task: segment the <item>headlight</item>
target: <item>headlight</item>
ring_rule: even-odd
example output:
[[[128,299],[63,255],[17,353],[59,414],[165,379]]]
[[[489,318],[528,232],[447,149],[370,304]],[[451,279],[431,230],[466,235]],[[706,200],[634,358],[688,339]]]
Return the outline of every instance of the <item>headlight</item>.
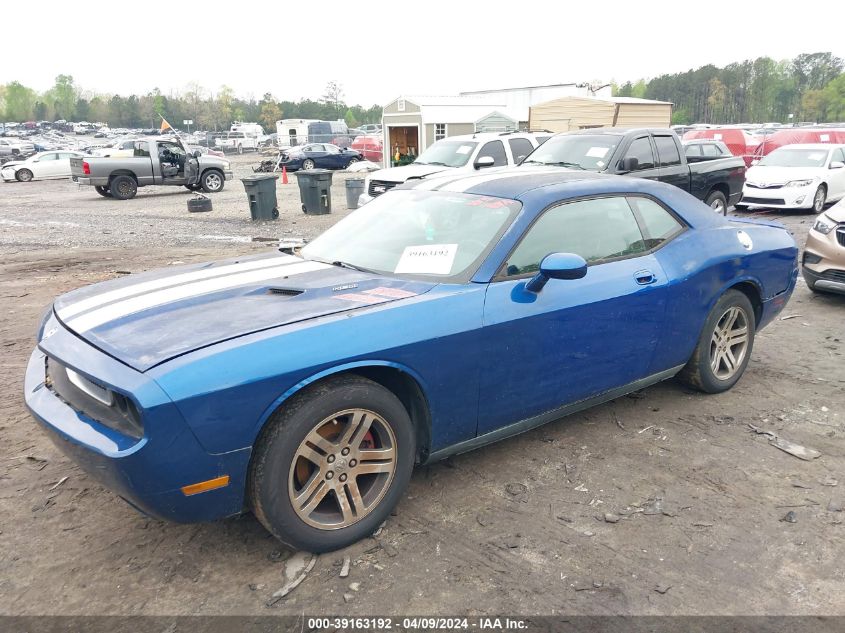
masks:
[[[821,215],[817,217],[812,229],[825,235],[835,228],[837,222],[835,222],[825,215]]]
[[[788,187],[803,187],[811,185],[813,183],[813,179],[805,179],[803,180],[795,180],[787,182],[785,186]]]

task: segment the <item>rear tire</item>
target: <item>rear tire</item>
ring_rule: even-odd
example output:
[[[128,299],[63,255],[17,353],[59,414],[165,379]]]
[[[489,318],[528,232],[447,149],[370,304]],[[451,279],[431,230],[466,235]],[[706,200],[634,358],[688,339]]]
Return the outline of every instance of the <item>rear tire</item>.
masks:
[[[108,187],[99,186],[95,186],[95,191],[100,195],[104,197],[112,197],[110,191]]]
[[[756,322],[753,308],[749,299],[743,292],[731,289],[723,294],[711,311],[705,323],[693,354],[678,376],[681,381],[690,386],[707,393],[719,393],[729,390],[740,378],[746,369],[753,347]]]
[[[346,166],[347,169],[352,165],[360,161],[356,158],[351,158],[353,159],[350,159]]]
[[[315,168],[315,164],[313,160],[311,159],[305,159],[302,164],[302,169],[305,170],[310,170]]]
[[[30,182],[33,178],[33,172],[28,169],[19,169],[15,174],[16,179],[20,182]]]
[[[705,203],[709,206],[718,214],[725,216],[727,215],[727,201],[723,193],[719,191],[713,191],[705,198]]]
[[[413,425],[401,401],[383,386],[359,376],[347,375],[327,380],[297,395],[272,416],[256,443],[249,470],[247,489],[253,513],[270,533],[288,546],[312,552],[323,552],[342,548],[372,534],[396,506],[410,479],[416,449]]]
[[[135,197],[137,190],[137,182],[131,176],[125,175],[119,175],[112,178],[109,184],[109,190],[113,198],[120,200],[127,200]]]

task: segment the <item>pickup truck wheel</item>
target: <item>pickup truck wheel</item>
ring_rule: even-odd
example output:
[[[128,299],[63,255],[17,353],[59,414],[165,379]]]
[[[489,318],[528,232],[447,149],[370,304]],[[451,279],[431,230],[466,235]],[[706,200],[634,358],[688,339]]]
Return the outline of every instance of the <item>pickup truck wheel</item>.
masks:
[[[718,191],[714,191],[709,194],[705,200],[705,203],[713,209],[717,213],[723,215],[727,215],[727,203],[724,194]]]
[[[16,179],[20,182],[30,182],[33,178],[33,173],[28,169],[19,169],[15,174]]]
[[[104,197],[111,197],[111,195],[110,191],[108,187],[99,186],[95,186],[95,191],[100,195]]]
[[[202,175],[201,182],[201,186],[204,192],[209,193],[216,193],[223,190],[225,180],[223,176],[219,171],[213,170],[209,170]]]
[[[117,175],[110,181],[109,190],[111,194],[115,199],[122,200],[127,200],[133,198],[137,192],[137,183],[132,177],[125,175]]]

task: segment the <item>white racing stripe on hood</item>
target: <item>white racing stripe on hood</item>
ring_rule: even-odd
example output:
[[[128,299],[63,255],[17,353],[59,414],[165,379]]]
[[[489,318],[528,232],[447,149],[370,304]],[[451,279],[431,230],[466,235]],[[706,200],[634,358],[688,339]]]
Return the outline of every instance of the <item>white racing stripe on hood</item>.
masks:
[[[173,302],[196,297],[201,295],[268,280],[273,278],[284,277],[331,268],[331,265],[312,261],[305,261],[301,263],[225,276],[165,289],[134,297],[89,312],[67,322],[68,327],[80,333],[87,331],[106,323],[152,308]]]
[[[270,268],[301,261],[301,259],[290,255],[282,255],[265,259],[209,268],[138,283],[100,294],[82,300],[58,311],[58,315],[62,320],[67,320],[81,313],[121,299],[191,282],[259,269]]]

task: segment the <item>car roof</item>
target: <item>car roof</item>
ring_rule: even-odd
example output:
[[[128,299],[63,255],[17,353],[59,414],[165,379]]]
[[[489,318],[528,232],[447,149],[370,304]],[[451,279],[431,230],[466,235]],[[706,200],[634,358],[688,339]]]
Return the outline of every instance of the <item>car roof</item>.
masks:
[[[478,141],[497,139],[518,138],[533,138],[536,134],[528,132],[478,132],[471,134],[449,136],[440,140],[453,141],[469,141],[473,140]]]
[[[843,144],[823,143],[814,143],[810,144],[794,144],[784,145],[773,151],[777,151],[783,149],[806,149],[825,150],[841,148],[845,147]]]

